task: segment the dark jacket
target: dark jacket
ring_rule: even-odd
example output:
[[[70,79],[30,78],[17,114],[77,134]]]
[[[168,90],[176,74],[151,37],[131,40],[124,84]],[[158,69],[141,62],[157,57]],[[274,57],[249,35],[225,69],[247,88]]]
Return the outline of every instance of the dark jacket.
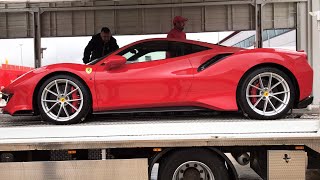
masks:
[[[96,36],[95,34],[89,42],[84,51],[84,53],[83,62],[86,64],[95,59],[99,58],[112,52],[118,49],[119,49],[119,47],[115,38],[111,36],[110,41],[106,43],[105,44],[101,38],[100,33],[96,34]]]

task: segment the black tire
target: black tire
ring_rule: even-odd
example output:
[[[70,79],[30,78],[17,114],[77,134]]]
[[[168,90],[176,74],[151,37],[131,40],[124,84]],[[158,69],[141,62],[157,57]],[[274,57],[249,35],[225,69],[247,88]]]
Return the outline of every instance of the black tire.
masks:
[[[38,93],[37,98],[37,103],[40,114],[43,120],[59,125],[70,124],[78,123],[85,120],[86,116],[87,116],[91,109],[92,103],[91,96],[88,89],[87,88],[83,83],[76,78],[68,75],[56,75],[46,80],[41,86]],[[72,82],[79,87],[80,91],[79,92],[81,91],[83,96],[83,101],[82,106],[78,107],[79,112],[71,118],[69,120],[61,121],[56,120],[51,117],[46,113],[44,108],[42,107],[41,98],[46,86],[50,83],[51,83],[56,80],[67,80],[70,82]],[[73,111],[69,109],[72,107],[70,106],[68,110],[67,108],[67,104],[65,107],[68,112]],[[64,87],[59,87],[59,89],[63,91]],[[57,104],[61,106],[63,105],[59,104]],[[65,117],[66,115],[68,113],[65,113]],[[56,96],[51,95],[54,97]]]
[[[246,76],[245,76],[243,80],[239,86],[237,97],[237,101],[244,115],[250,118],[255,119],[263,119],[267,120],[276,119],[284,117],[293,106],[295,97],[295,88],[290,78],[282,71],[276,68],[270,67],[266,67],[264,68],[260,68],[253,71]],[[254,111],[254,107],[255,103],[249,104],[246,94],[250,81],[251,81],[260,74],[263,75],[263,73],[271,73],[276,76],[283,78],[283,83],[287,85],[282,86],[282,84],[273,89],[273,90],[277,89],[281,89],[283,87],[288,87],[290,94],[287,95],[286,104],[279,108],[279,112],[273,109],[278,109],[273,103],[271,104],[267,102],[267,107],[270,111],[274,111],[272,114],[266,115],[259,113],[256,110],[260,108],[257,108]],[[266,99],[263,99],[256,105],[260,107],[261,112],[265,104],[261,105],[261,103],[266,103]],[[279,103],[283,104],[270,95],[270,97],[267,95],[271,102],[278,103],[279,107],[280,107]],[[264,85],[268,86],[268,83],[266,79],[262,79]],[[262,86],[256,85],[260,88]],[[268,89],[268,92],[271,94],[275,92],[270,93]],[[255,90],[260,91],[261,90]],[[284,91],[286,90],[281,90]]]
[[[168,155],[168,156],[161,160],[159,167],[158,178],[158,180],[172,180],[175,172],[179,166],[180,166],[187,162],[194,161],[202,163],[208,167],[211,171],[213,175],[215,180],[228,180],[229,178],[228,172],[224,161],[220,158],[219,158],[217,154],[209,150],[205,149],[199,149],[194,148],[190,149],[184,149],[173,152]]]

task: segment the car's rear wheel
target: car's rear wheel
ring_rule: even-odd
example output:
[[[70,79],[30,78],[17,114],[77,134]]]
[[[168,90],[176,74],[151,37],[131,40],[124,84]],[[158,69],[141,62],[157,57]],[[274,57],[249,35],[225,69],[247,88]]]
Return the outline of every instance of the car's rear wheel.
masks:
[[[86,87],[77,79],[71,76],[65,75],[57,75],[46,80],[40,88],[38,95],[37,102],[41,117],[45,120],[57,124],[70,124],[77,123],[84,120],[87,115],[90,111],[91,101],[90,95]]]
[[[238,95],[238,102],[244,114],[247,114],[250,118],[259,119],[275,119],[280,118],[287,114],[290,109],[293,105],[295,95],[294,86],[290,78],[285,73],[278,69],[270,67],[266,68],[256,69],[246,76],[244,80],[240,86],[240,92]]]

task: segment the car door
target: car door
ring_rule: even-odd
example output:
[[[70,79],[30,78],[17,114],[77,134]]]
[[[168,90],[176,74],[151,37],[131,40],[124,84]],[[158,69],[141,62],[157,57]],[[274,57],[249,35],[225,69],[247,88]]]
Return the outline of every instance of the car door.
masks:
[[[117,54],[127,58],[127,63],[123,66],[117,69],[109,70],[100,70],[96,72],[95,80],[99,110],[102,111],[120,109],[156,107],[171,106],[180,106],[190,88],[193,75],[189,59],[184,57],[183,50],[183,43],[163,40],[158,40],[156,41],[146,41],[127,48],[119,53]],[[171,54],[170,58],[167,58],[169,52]]]

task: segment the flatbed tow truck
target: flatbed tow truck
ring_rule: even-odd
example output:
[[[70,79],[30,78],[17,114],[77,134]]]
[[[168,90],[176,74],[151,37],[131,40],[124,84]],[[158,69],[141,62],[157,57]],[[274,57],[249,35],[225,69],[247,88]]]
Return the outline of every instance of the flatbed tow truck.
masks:
[[[238,113],[194,112],[176,112],[117,114],[95,116],[85,123],[61,126],[48,124],[41,121],[40,117],[16,117],[0,114],[0,179],[100,179],[125,180],[169,179],[187,179],[194,175],[198,177],[193,179],[231,179],[240,179],[234,164],[250,166],[262,179],[306,179],[306,169],[320,169],[320,126],[319,109],[312,109],[294,113],[283,119],[273,120],[257,120],[245,119]],[[227,176],[220,175],[222,170],[227,172]]]

